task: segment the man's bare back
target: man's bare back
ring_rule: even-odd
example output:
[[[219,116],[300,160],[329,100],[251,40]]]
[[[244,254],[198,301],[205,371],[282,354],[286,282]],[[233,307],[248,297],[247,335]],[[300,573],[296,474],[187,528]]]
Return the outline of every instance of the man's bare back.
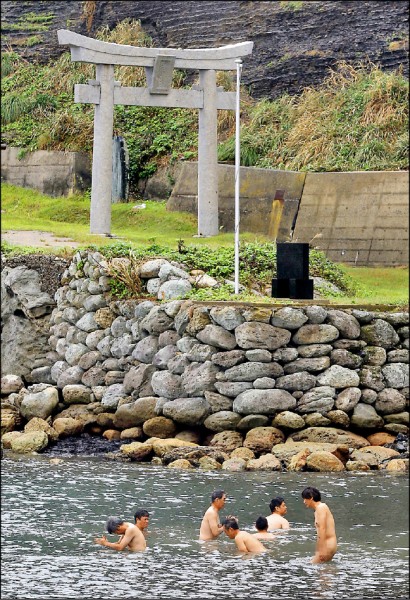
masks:
[[[237,547],[241,552],[252,553],[259,553],[264,552],[267,550],[263,544],[259,541],[255,535],[245,531],[239,531],[235,538],[235,542]]]
[[[280,529],[289,529],[290,527],[289,522],[283,517],[279,515],[275,514],[272,514],[267,517],[268,523],[268,528],[269,530]]]
[[[273,533],[267,531],[265,532],[257,532],[252,534],[256,539],[261,540],[271,541],[277,538],[276,537]]]

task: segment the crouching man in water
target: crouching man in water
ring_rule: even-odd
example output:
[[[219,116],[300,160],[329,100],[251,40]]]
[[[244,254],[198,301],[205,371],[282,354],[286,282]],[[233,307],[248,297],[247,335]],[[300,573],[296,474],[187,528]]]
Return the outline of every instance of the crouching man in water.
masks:
[[[252,534],[256,539],[263,540],[273,540],[277,537],[272,533],[268,531],[268,519],[262,516],[260,516],[256,519],[255,526],[257,532]]]
[[[99,538],[95,538],[95,543],[111,548],[118,551],[121,551],[127,548],[132,551],[144,551],[146,548],[146,540],[141,528],[136,525],[126,522],[123,519],[115,517],[109,517],[106,524],[106,528],[109,534],[116,534],[121,536],[118,542],[108,542],[105,536]],[[138,524],[138,519],[135,520]]]
[[[244,553],[260,553],[268,550],[263,545],[256,537],[256,536],[248,532],[242,531],[239,529],[239,525],[237,519],[233,517],[227,517],[222,523],[224,531],[229,538],[234,539],[238,550]]]
[[[317,532],[317,538],[316,551],[311,563],[321,563],[331,561],[336,552],[337,548],[337,542],[334,518],[327,504],[321,502],[321,494],[315,487],[307,487],[302,492],[303,501],[306,507],[314,509],[315,513],[315,524]]]

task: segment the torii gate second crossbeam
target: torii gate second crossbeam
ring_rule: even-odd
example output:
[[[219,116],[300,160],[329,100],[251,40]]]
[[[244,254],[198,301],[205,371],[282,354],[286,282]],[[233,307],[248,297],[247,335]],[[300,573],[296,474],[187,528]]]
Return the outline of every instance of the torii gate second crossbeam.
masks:
[[[251,54],[254,42],[244,42],[217,48],[203,49],[145,48],[104,42],[66,30],[58,30],[58,42],[70,46],[72,60],[96,64],[96,80],[89,80],[88,85],[75,84],[75,102],[95,104],[90,225],[90,233],[106,235],[111,233],[112,147],[114,105],[157,106],[199,109],[198,162],[198,235],[206,237],[217,235],[218,231],[217,119],[217,109],[235,110],[235,93],[224,91],[216,86],[216,70],[236,70],[238,58]],[[148,87],[124,87],[114,80],[114,69],[116,65],[145,67]],[[199,85],[187,90],[171,88],[173,68],[199,70]]]

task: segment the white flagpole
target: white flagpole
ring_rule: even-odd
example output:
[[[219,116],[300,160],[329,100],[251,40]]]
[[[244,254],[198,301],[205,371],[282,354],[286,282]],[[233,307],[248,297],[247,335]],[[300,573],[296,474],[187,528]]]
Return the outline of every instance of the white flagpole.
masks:
[[[242,65],[242,59],[236,59],[235,61],[237,68],[236,99],[236,126],[235,149],[235,294],[239,294],[239,236],[240,214],[239,198],[240,186],[240,84]]]

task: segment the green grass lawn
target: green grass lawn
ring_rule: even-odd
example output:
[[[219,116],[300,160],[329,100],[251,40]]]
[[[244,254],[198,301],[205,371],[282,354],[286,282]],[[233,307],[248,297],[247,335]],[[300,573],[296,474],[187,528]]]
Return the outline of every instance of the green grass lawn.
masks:
[[[89,218],[90,200],[84,197],[53,198],[32,190],[1,183],[2,201],[2,230],[38,230],[70,238],[84,247],[91,245],[104,246],[113,244],[113,239],[89,234]],[[146,208],[138,209],[133,208],[142,202],[121,203],[112,205],[112,233],[123,241],[132,243],[136,248],[142,248],[152,244],[163,245],[175,250],[182,239],[185,246],[205,246],[213,249],[234,247],[234,233],[221,234],[210,238],[198,238],[194,237],[197,232],[197,218],[192,214],[166,211],[166,202],[144,201]],[[388,305],[405,306],[409,301],[409,267],[376,268],[339,265],[347,276],[351,277],[357,288],[357,295],[334,299],[329,298],[329,302],[362,305],[384,304]],[[241,242],[266,243],[270,240],[264,236],[241,231]],[[48,248],[34,249],[20,248],[20,251],[43,252],[70,255],[74,250]],[[11,246],[3,242],[2,247],[10,252]]]
[[[89,233],[90,200],[83,197],[53,198],[33,190],[1,183],[2,203],[2,230],[36,230],[49,232],[59,236],[69,237],[83,245],[95,244],[103,245],[112,243],[112,239]],[[229,246],[234,244],[234,233],[223,233],[211,238],[193,238],[197,233],[197,219],[194,215],[183,212],[171,212],[166,210],[166,202],[152,201],[143,201],[147,208],[134,210],[142,201],[112,204],[112,214],[111,233],[139,247],[154,242],[158,244],[176,248],[178,240],[184,240],[185,244],[206,245],[215,248],[221,246]],[[262,235],[244,232],[240,234],[242,241],[269,241]]]
[[[348,300],[355,303],[390,304],[405,305],[409,303],[409,267],[358,267],[343,265],[343,270],[355,281],[359,288],[359,292],[357,297]]]

